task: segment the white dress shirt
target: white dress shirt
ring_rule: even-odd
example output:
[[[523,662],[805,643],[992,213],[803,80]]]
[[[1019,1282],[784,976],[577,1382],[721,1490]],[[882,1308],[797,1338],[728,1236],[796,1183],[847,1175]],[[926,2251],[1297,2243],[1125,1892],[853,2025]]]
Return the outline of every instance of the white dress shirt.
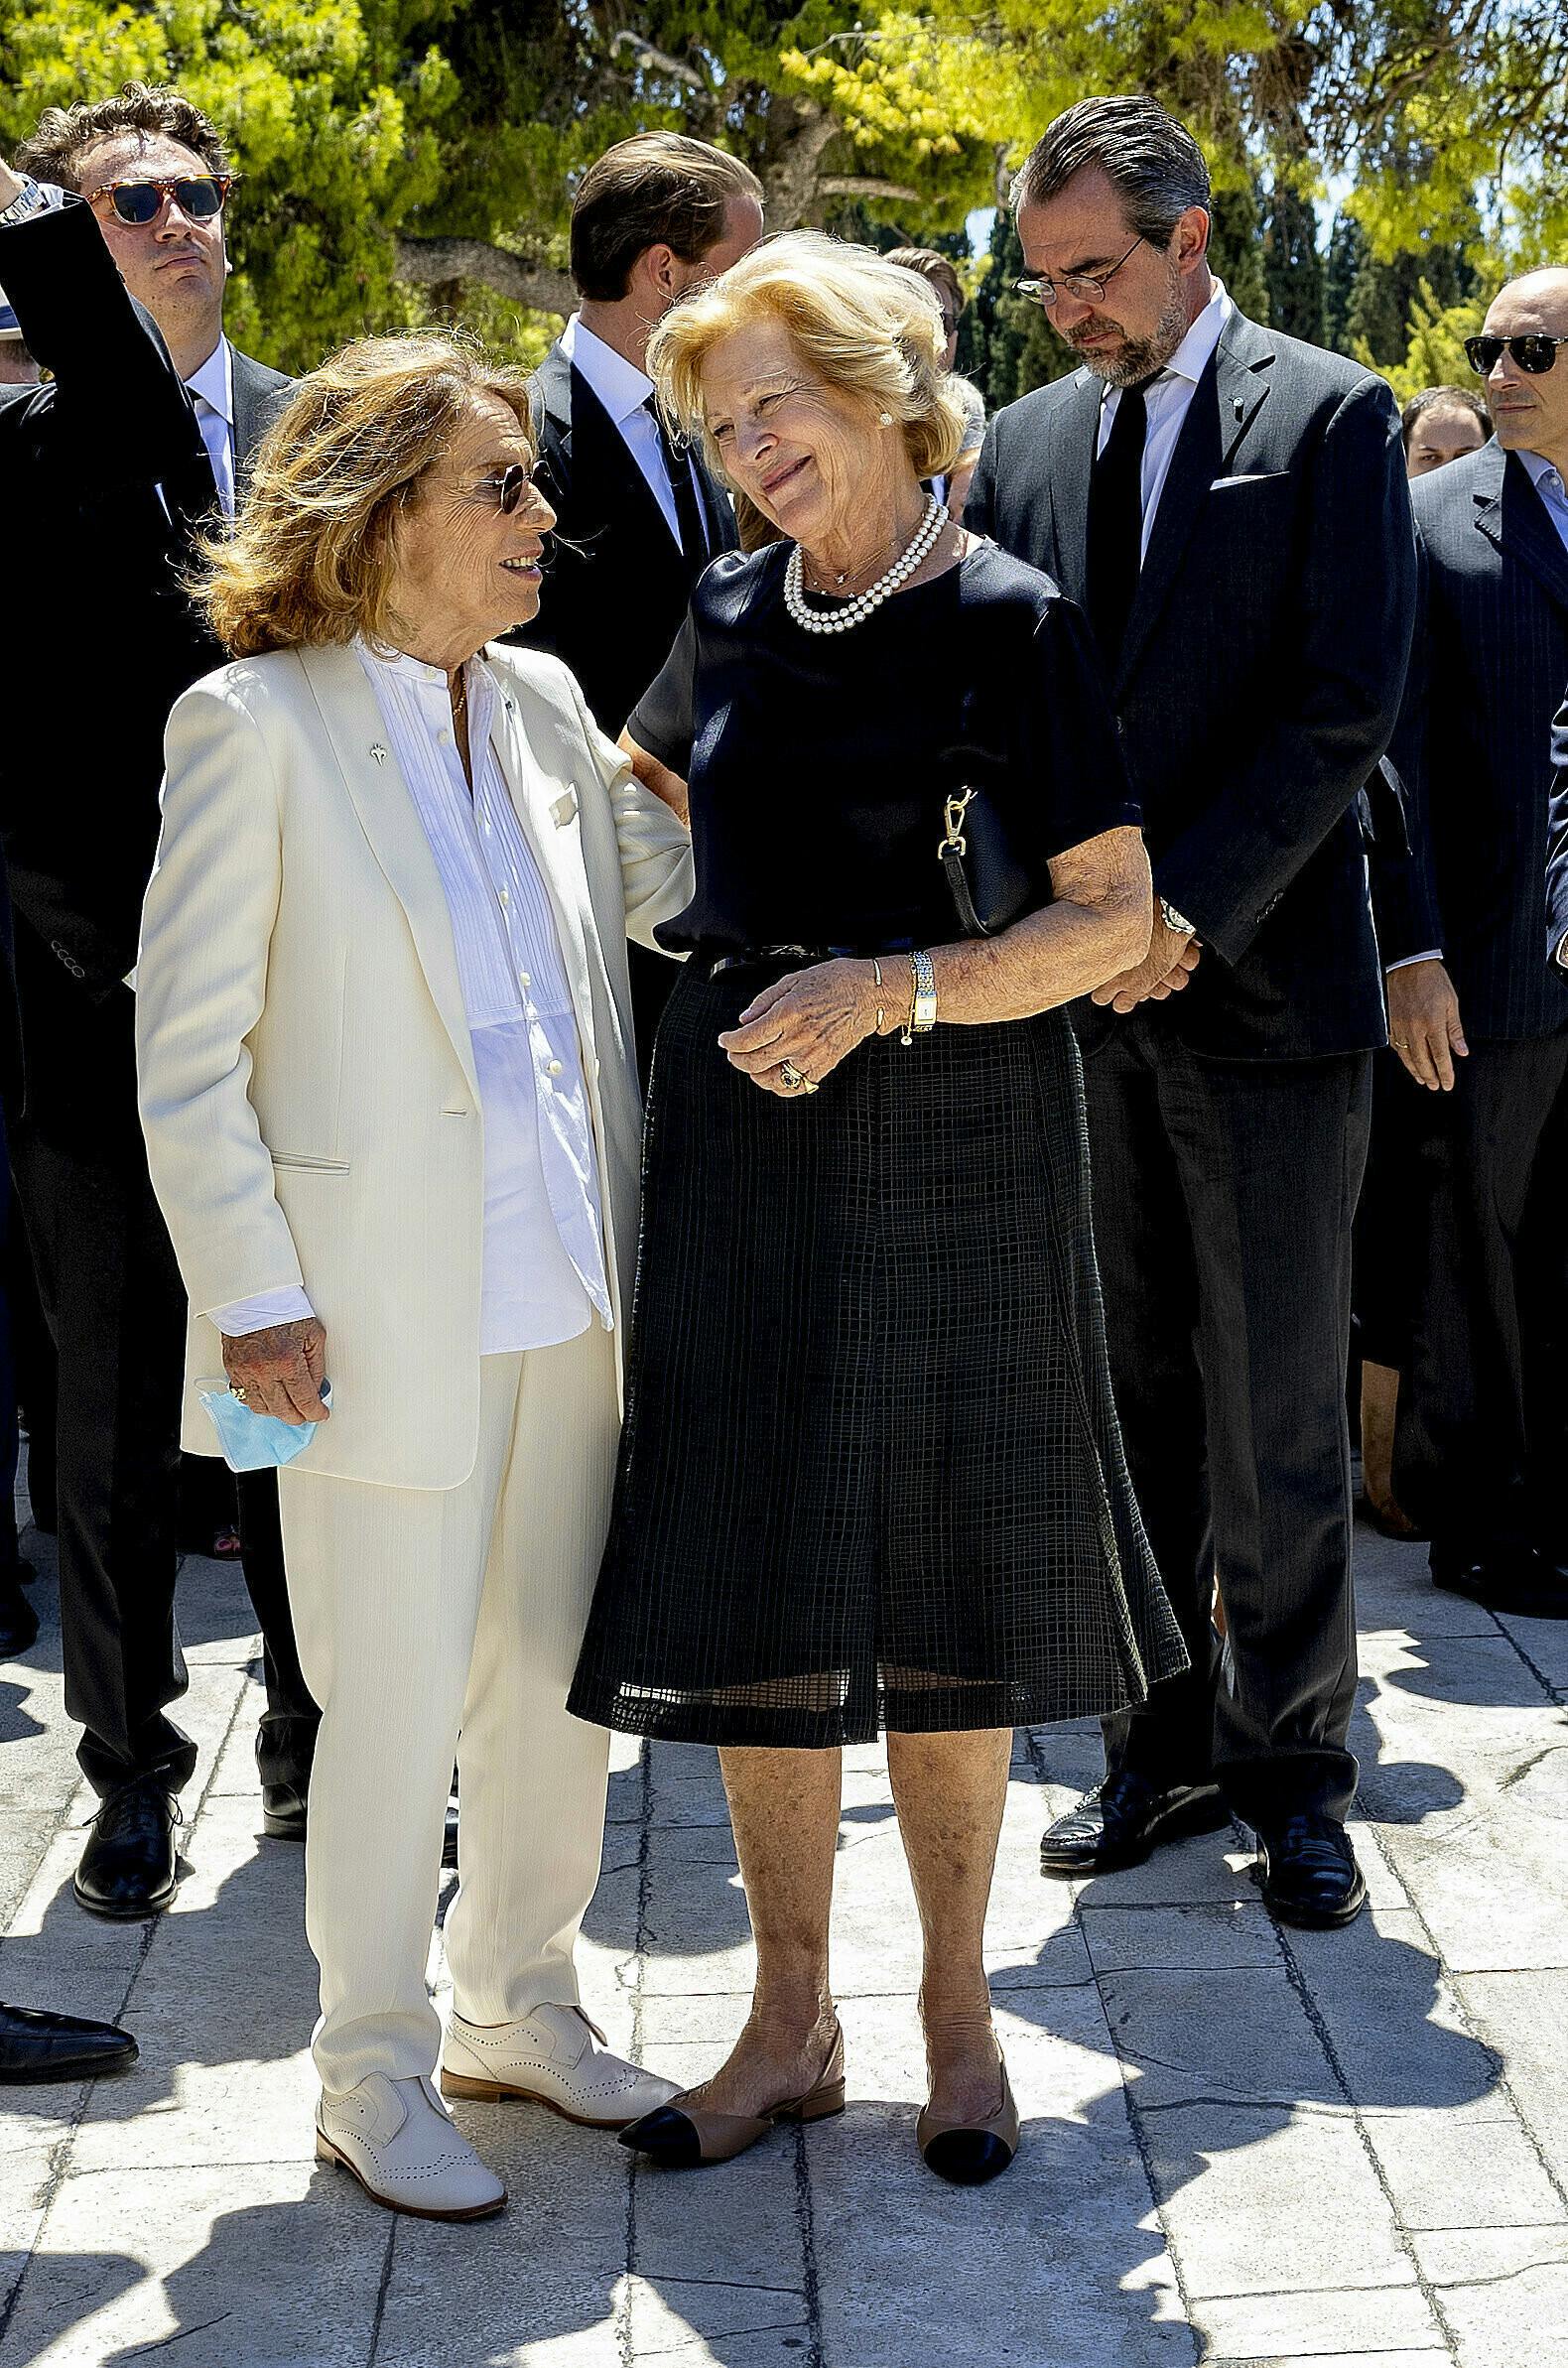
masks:
[[[580,315],[573,315],[560,340],[562,352],[582,375],[610,418],[658,503],[677,548],[682,548],[676,505],[658,427],[644,406],[655,391],[652,380],[585,326]]]
[[[1529,450],[1519,450],[1518,458],[1529,475],[1560,541],[1568,548],[1568,494],[1560,467],[1540,455]]]
[[[226,336],[220,335],[217,346],[200,368],[185,381],[193,400],[201,437],[211,465],[224,517],[232,519],[235,511],[234,422],[232,351]]]
[[[1145,389],[1144,398],[1147,426],[1141,472],[1142,518],[1141,558],[1146,558],[1156,513],[1183,426],[1199,382],[1216,349],[1224,328],[1236,310],[1221,280],[1214,278],[1210,299],[1163,369]],[[1108,385],[1102,396],[1097,456],[1103,452],[1111,434],[1121,390]]]
[[[473,786],[471,796],[456,743],[446,674],[412,657],[358,650],[431,847],[451,915],[460,985],[471,1037],[483,1118],[484,1194],[480,1354],[504,1354],[557,1344],[583,1333],[596,1312],[607,1330],[612,1324],[595,1150],[576,1022],[549,900],[490,739],[499,701],[493,676],[480,658],[466,668]],[[231,1337],[312,1314],[306,1294],[295,1286],[210,1312],[220,1331]]]

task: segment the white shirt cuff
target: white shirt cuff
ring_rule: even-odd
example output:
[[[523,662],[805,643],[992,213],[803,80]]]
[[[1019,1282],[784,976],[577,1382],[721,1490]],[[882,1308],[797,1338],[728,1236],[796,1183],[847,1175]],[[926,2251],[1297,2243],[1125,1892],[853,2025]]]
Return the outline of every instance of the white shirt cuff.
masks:
[[[1568,971],[1568,932],[1558,942],[1555,959],[1558,965]]]
[[[1385,976],[1390,975],[1395,971],[1427,961],[1441,961],[1443,958],[1441,949],[1433,949],[1414,956],[1405,957],[1384,966]]]
[[[279,1287],[206,1312],[221,1334],[232,1339],[277,1325],[311,1319],[315,1312],[303,1286]]]

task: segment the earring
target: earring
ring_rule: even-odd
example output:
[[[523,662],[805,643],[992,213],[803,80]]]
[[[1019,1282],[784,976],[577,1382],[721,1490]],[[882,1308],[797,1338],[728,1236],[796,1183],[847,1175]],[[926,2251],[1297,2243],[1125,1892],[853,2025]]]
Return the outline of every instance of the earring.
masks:
[[[884,410],[879,415],[879,424],[884,428],[890,427],[893,423],[892,415]]]

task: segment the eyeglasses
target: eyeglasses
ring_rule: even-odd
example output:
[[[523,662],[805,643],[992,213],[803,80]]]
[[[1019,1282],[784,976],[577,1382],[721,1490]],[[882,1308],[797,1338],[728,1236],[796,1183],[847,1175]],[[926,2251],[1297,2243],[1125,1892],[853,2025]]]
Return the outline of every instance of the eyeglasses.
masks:
[[[1490,376],[1504,350],[1520,371],[1532,376],[1549,373],[1555,365],[1558,348],[1568,343],[1568,337],[1530,332],[1507,337],[1484,334],[1471,336],[1465,340],[1465,349],[1472,371],[1484,377]]]
[[[480,480],[468,498],[493,506],[499,515],[512,516],[522,507],[535,508],[547,506],[546,498],[537,485],[530,467],[515,462],[496,475]]]
[[[140,181],[127,181],[101,187],[90,193],[89,203],[107,197],[117,217],[130,226],[147,226],[155,221],[171,198],[191,220],[209,220],[221,211],[233,185],[233,177],[208,175]]]
[[[1014,294],[1048,308],[1054,306],[1063,291],[1079,302],[1098,303],[1104,298],[1110,283],[1124,265],[1139,244],[1144,243],[1141,233],[1117,262],[1102,274],[1093,276],[1080,273],[1065,274],[1058,282],[1046,277],[1020,279],[1013,283]]]

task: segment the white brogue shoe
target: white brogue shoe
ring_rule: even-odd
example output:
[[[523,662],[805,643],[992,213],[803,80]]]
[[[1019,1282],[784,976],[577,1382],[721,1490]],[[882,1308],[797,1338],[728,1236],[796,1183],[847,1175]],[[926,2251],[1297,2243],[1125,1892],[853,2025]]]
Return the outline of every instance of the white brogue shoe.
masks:
[[[455,2127],[430,2078],[397,2078],[375,2073],[342,2095],[322,2094],[317,2120],[316,2155],[346,2168],[371,2197],[391,2209],[422,2218],[453,2221],[478,2219],[499,2211],[507,2200],[505,2187]]]
[[[443,2052],[442,2085],[446,2095],[493,2100],[521,2098],[545,2104],[569,2120],[589,2127],[619,2130],[678,2094],[678,2084],[651,2074],[607,2051],[603,2035],[579,2008],[545,2003],[523,2019],[495,2028],[475,2027],[454,2013]]]

